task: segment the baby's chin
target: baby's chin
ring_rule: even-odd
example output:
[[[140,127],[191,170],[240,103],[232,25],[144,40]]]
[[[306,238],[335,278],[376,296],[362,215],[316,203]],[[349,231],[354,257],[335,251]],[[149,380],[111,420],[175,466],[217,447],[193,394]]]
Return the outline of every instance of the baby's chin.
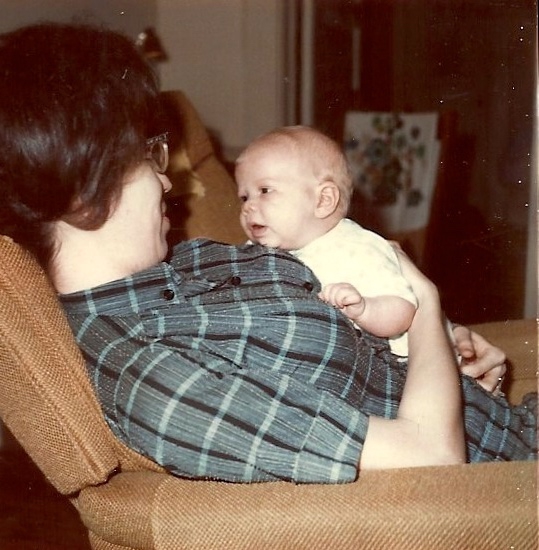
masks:
[[[277,239],[274,239],[270,237],[262,237],[256,238],[251,236],[250,240],[255,244],[256,244],[270,248],[280,248],[280,244]]]
[[[297,249],[287,245],[281,241],[277,239],[267,238],[261,238],[263,239],[253,240],[251,241],[255,243],[266,247],[271,248],[279,249],[285,251],[292,251]]]
[[[253,243],[270,248],[274,248],[288,251],[297,249],[296,247],[290,246],[290,242],[286,242],[287,239],[269,230],[268,226],[260,226],[257,232],[251,229],[245,233],[249,236],[249,240]]]

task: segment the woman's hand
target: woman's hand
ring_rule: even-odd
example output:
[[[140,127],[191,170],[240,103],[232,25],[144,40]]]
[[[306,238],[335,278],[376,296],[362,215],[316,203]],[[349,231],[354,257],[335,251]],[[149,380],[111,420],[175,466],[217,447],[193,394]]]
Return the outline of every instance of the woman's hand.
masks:
[[[463,358],[460,367],[462,373],[472,377],[485,389],[495,395],[501,394],[501,388],[506,371],[506,356],[504,352],[493,345],[480,335],[461,325],[454,325],[453,331],[457,353]]]
[[[456,351],[463,358],[460,367],[462,373],[472,377],[486,390],[496,395],[500,394],[506,370],[506,356],[504,352],[493,345],[480,335],[463,326],[455,325],[453,329]],[[426,292],[428,296],[437,295],[436,287],[429,279],[425,277],[406,255],[397,243],[392,243],[398,257],[404,276],[408,279],[421,304],[421,295]]]

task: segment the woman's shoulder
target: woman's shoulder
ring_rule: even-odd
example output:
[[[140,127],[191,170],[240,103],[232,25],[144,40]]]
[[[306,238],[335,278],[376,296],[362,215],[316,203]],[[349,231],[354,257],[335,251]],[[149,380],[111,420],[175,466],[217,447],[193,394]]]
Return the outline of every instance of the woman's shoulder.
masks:
[[[191,262],[193,258],[204,258],[205,261],[217,261],[234,262],[240,260],[254,258],[279,258],[285,260],[296,261],[288,252],[273,248],[251,243],[237,244],[233,244],[211,240],[206,238],[196,238],[179,242],[173,247],[170,262],[173,263],[184,263]]]
[[[261,271],[266,273],[283,272],[300,275],[303,279],[310,271],[304,264],[290,253],[285,251],[256,244],[231,244],[219,242],[203,238],[198,238],[178,243],[173,249],[170,263],[173,268],[183,273],[203,273],[225,271],[234,273],[238,272]]]

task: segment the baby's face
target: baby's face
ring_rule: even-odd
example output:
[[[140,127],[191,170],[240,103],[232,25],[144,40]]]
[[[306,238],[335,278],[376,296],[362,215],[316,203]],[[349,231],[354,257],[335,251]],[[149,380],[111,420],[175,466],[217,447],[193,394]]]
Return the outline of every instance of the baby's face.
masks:
[[[300,248],[311,241],[311,229],[317,222],[314,212],[316,203],[316,189],[317,183],[313,178],[310,170],[306,169],[295,154],[280,146],[263,146],[248,152],[237,165],[235,173],[239,197],[242,202],[240,222],[249,239],[256,243],[271,247],[292,250]]]

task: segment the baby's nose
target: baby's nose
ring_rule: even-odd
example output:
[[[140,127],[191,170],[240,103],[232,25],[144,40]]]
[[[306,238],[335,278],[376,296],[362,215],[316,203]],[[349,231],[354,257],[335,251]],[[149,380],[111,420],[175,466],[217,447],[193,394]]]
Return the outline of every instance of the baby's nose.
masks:
[[[254,210],[256,206],[255,202],[252,198],[250,199],[248,198],[243,201],[242,205],[242,209],[244,212],[248,212]]]

